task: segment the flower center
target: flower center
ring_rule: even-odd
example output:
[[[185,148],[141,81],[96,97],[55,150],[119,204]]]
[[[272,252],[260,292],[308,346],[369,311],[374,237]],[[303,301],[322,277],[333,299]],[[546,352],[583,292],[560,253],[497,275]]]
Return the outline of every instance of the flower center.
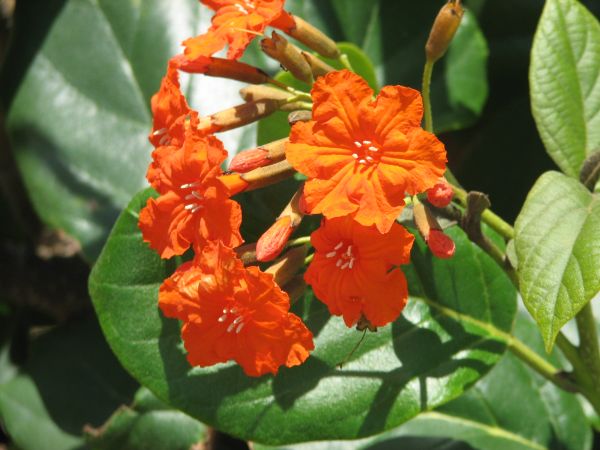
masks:
[[[187,202],[184,208],[192,213],[192,214],[203,208],[202,202],[204,198],[197,190],[192,190],[201,184],[198,182],[180,185],[180,188],[184,190],[192,189],[190,193],[185,196],[184,199]]]
[[[243,0],[244,5],[243,5],[239,3],[235,3],[234,5],[238,10],[240,13],[247,15],[251,13],[249,12],[255,10],[255,5],[249,0]]]
[[[356,257],[353,252],[353,247],[350,243],[344,248],[344,244],[341,240],[334,248],[334,249],[326,254],[326,258],[336,258],[337,256],[336,266],[342,270],[349,269],[353,269],[356,259]]]
[[[380,149],[378,146],[374,145],[372,141],[368,140],[364,140],[361,142],[356,140],[354,143],[356,150],[351,156],[358,162],[356,163],[367,166],[378,163],[380,158]]]
[[[245,325],[244,321],[244,317],[239,313],[236,307],[230,308],[223,308],[223,315],[218,318],[218,323],[224,323],[230,321],[226,329],[227,333],[231,333],[235,330],[236,335],[237,333],[238,335]]]

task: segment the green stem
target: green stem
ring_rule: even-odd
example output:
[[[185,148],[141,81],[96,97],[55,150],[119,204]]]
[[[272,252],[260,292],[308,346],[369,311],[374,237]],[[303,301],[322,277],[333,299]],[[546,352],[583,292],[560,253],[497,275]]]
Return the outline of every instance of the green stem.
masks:
[[[489,226],[495,231],[507,240],[514,239],[514,228],[500,217],[487,208],[482,214],[481,220]],[[463,189],[455,185],[453,185],[454,196],[464,208],[467,206],[467,192]]]
[[[338,60],[343,66],[345,68],[353,72],[354,72],[354,70],[351,64],[347,55],[348,54],[342,53],[339,58]]]
[[[594,390],[600,394],[600,352],[597,332],[595,320],[590,302],[589,301],[576,316],[576,322],[580,340],[579,353],[584,363],[588,369],[593,384]]]
[[[491,337],[506,344],[508,348],[511,352],[534,370],[559,387],[567,391],[572,392],[579,389],[570,380],[562,375],[562,371],[543,358],[524,343],[512,335],[497,328],[491,324],[484,322],[446,307],[426,298],[420,298],[428,305],[438,310],[443,314],[460,322],[465,322],[474,325],[483,330]]]
[[[314,257],[314,253],[311,254],[305,257],[304,264],[307,265],[311,263]]]
[[[310,236],[304,236],[288,241],[287,246],[290,247],[303,245],[308,244],[310,244]]]
[[[585,361],[580,353],[580,349],[576,347],[560,332],[556,340],[556,344],[567,359],[571,363],[573,370],[573,376],[582,394],[590,403],[598,414],[600,414],[600,395],[595,384],[594,379]]]
[[[422,91],[424,111],[425,125],[424,129],[429,132],[433,132],[433,125],[431,105],[430,92],[430,87],[432,74],[434,63],[433,61],[427,60],[424,67],[422,85]]]

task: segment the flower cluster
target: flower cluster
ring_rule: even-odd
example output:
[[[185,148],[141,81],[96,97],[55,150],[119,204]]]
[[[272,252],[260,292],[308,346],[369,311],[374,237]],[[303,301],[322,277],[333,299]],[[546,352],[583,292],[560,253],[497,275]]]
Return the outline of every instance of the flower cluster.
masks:
[[[300,49],[276,32],[262,40],[261,48],[298,78],[313,85],[311,93],[300,92],[270,78],[262,70],[238,61],[251,41],[269,26],[284,32],[322,56],[335,59],[342,57],[335,43],[311,25],[284,10],[284,0],[200,0],[216,12],[208,32],[184,41],[185,52],[172,58],[158,92],[152,97],[153,129],[149,137],[154,149],[146,177],[156,192],[139,214],[139,225],[144,239],[163,259],[193,251],[193,259],[181,265],[159,288],[159,306],[165,315],[183,321],[182,334],[190,365],[206,366],[233,360],[250,376],[258,376],[303,363],[314,347],[312,334],[299,317],[290,312],[290,296],[279,287],[293,279],[307,252],[290,251],[264,273],[256,266],[245,266],[243,261],[264,262],[276,259],[288,245],[288,240],[307,214],[322,214],[322,223],[309,239],[315,251],[303,278],[334,315],[341,315],[347,325],[366,324],[370,329],[390,323],[399,316],[408,298],[407,282],[399,266],[408,263],[414,236],[396,221],[408,199],[415,204],[415,220],[423,207],[416,195],[427,192],[430,205],[445,207],[453,194],[443,179],[447,157],[442,142],[421,127],[423,108],[419,92],[402,86],[385,86],[375,98],[373,91],[362,78],[348,70],[335,70],[316,56]],[[240,230],[242,217],[240,205],[230,197],[241,191],[260,188],[297,172],[308,177],[276,220],[255,245],[244,245]],[[189,106],[180,88],[179,71],[235,79],[256,85],[241,90],[245,103],[204,118]],[[256,121],[278,110],[292,111],[290,137],[237,154],[226,174],[221,167],[229,154],[215,134]],[[453,251],[451,240],[441,253],[434,250],[442,230],[429,219],[425,238],[438,256],[449,257]],[[214,56],[227,47],[226,59]]]

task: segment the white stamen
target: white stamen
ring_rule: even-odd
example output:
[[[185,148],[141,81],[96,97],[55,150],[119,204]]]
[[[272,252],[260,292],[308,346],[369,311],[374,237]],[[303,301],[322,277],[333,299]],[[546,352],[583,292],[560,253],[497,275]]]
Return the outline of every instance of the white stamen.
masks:
[[[233,330],[236,324],[233,322],[231,322],[226,331],[229,333],[230,332]]]
[[[361,164],[366,164],[366,160],[364,159],[360,159],[359,162]]]
[[[170,139],[170,137],[166,134],[160,139],[159,144],[160,146],[165,145],[169,143]]]
[[[348,256],[352,256],[352,245],[349,245],[347,249],[346,253]]]
[[[370,151],[377,152],[379,149],[377,147],[371,146],[369,148]]]
[[[236,331],[235,329],[236,334],[240,334],[239,333],[242,329],[244,327],[244,323],[240,323],[236,329]]]
[[[194,207],[191,211],[193,213],[194,213],[203,208],[203,205],[198,205]]]
[[[334,248],[335,250],[339,250],[343,245],[343,242],[339,242]]]
[[[195,182],[193,183],[183,184],[179,187],[182,189],[186,189],[194,187],[199,185],[201,183],[197,182]]]
[[[374,159],[370,156],[367,156],[366,159],[368,162],[372,162],[373,160]]]
[[[341,266],[343,262],[341,258],[339,259],[338,259],[336,263],[336,267],[340,267]]]
[[[326,254],[327,259],[328,258],[331,258],[335,256],[336,255],[336,251],[332,251]]]
[[[357,153],[353,153],[352,156],[354,159],[358,159],[358,154]]]
[[[237,309],[236,307],[232,307],[229,311],[233,314],[236,314],[237,313]]]
[[[352,269],[354,264],[355,258],[352,258],[349,263],[349,268]]]
[[[227,314],[223,314],[222,316],[218,318],[218,322],[222,323],[223,322],[227,319]]]
[[[230,311],[226,308],[224,308],[223,311],[224,314],[226,314]],[[231,312],[233,312],[232,310]]]
[[[347,268],[349,266],[350,262],[349,261],[345,263],[340,267],[343,270]]]
[[[167,128],[164,128],[157,130],[153,132],[153,136],[159,136],[164,134],[168,131]]]
[[[373,143],[369,140],[363,140],[363,144],[366,145],[370,145]]]
[[[192,210],[198,206],[197,204],[193,203],[191,204],[189,204],[185,205],[184,209],[188,210]]]
[[[240,4],[236,4],[234,5],[238,10],[239,11],[244,14],[249,14],[247,10],[241,5]]]
[[[233,322],[235,324],[237,324],[242,321],[243,317],[242,319],[242,316],[238,316]]]
[[[359,141],[355,141],[354,143],[357,148],[361,148],[362,146],[362,145]]]

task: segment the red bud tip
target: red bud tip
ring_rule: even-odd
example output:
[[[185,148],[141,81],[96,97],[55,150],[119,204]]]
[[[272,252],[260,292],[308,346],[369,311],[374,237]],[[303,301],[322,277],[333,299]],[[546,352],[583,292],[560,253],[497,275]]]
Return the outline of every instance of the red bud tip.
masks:
[[[288,216],[284,216],[276,221],[258,240],[256,248],[256,256],[258,261],[264,262],[273,260],[280,254],[287,243],[293,229],[291,225],[291,218]]]
[[[237,154],[232,160],[229,166],[229,170],[234,172],[245,173],[251,170],[270,164],[271,160],[268,158],[269,152],[262,149],[258,148],[244,151]]]
[[[452,200],[453,196],[453,189],[448,183],[444,181],[440,181],[435,185],[427,191],[427,198],[429,203],[434,206],[439,208],[443,208],[449,205]]]
[[[437,257],[442,259],[446,259],[450,258],[454,255],[455,251],[455,244],[451,238],[443,233],[441,230],[431,229],[427,241],[427,243],[432,253]]]

